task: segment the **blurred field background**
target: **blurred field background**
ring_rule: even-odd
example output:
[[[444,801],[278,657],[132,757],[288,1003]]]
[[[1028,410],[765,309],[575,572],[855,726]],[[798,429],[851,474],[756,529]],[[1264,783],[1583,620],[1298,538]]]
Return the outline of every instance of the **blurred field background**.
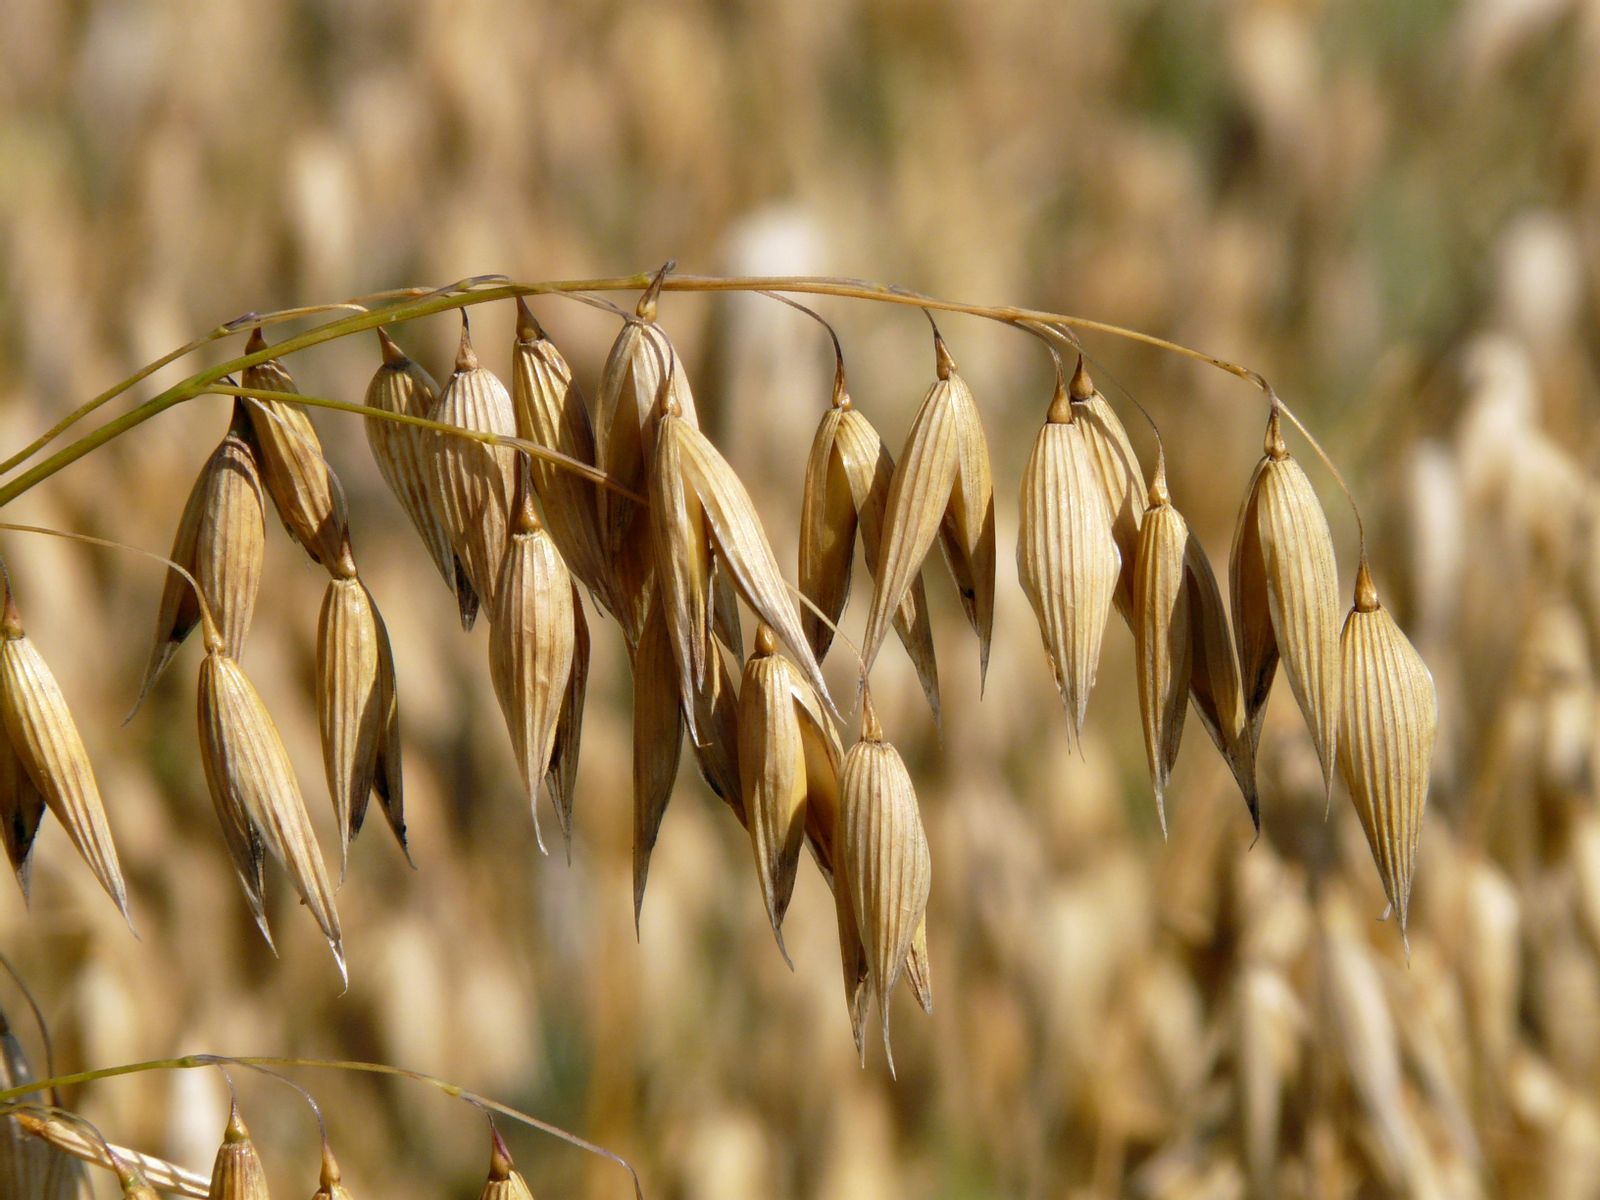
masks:
[[[0,941],[42,1000],[63,1070],[199,1050],[370,1058],[437,1073],[563,1124],[633,1160],[653,1198],[1600,1196],[1600,823],[1595,792],[1600,523],[1594,472],[1600,371],[1600,7],[1591,0],[1060,4],[818,0],[806,4],[142,3],[8,0],[0,8],[0,446],[15,447],[136,366],[237,314],[497,271],[528,279],[633,273],[675,257],[686,271],[845,273],[952,297],[1078,312],[1191,344],[1261,370],[1321,437],[1363,504],[1379,586],[1435,671],[1444,716],[1406,960],[1342,787],[1327,822],[1310,742],[1281,678],[1263,742],[1261,842],[1202,730],[1190,722],[1161,841],[1146,778],[1126,628],[1114,619],[1081,757],[1074,754],[1012,561],[1020,469],[1049,397],[1049,361],[1029,338],[952,316],[942,327],[985,412],[997,478],[1000,578],[995,656],[980,705],[975,648],[940,566],[929,571],[947,718],[941,743],[898,647],[874,674],[886,726],[913,768],[932,845],[934,1016],[897,997],[895,1083],[870,1026],[867,1069],[853,1060],[827,889],[807,866],[786,926],[793,975],[772,946],[744,835],[686,764],[656,852],[639,944],[631,924],[628,675],[614,624],[597,622],[572,864],[539,854],[487,676],[485,630],[466,636],[351,419],[315,417],[349,497],[359,562],[396,639],[415,873],[372,820],[339,897],[353,977],[348,994],[283,878],[271,880],[277,961],[253,931],[228,865],[195,753],[192,646],[124,728],[147,650],[161,572],[132,557],[4,535],[22,613],[85,727],[134,892],[135,942],[52,822],[36,849],[33,905],[0,886]],[[789,564],[806,446],[827,401],[831,365],[818,327],[768,300],[667,296],[661,318],[690,365],[704,423],[750,484]],[[1150,464],[1154,442],[1128,398],[1149,408],[1167,440],[1174,498],[1222,567],[1266,412],[1246,385],[1187,361],[1099,338],[1091,367]],[[422,1088],[307,1072],[357,1197],[474,1196],[487,1142],[473,1113]],[[164,416],[51,481],[6,513],[166,551],[188,486],[228,420],[216,397]],[[245,659],[289,741],[326,846],[334,845],[312,710],[312,641],[323,577],[269,520],[268,578]],[[214,1072],[102,1082],[69,1097],[113,1139],[207,1170],[224,1122],[226,1089]],[[820,301],[843,338],[855,398],[896,448],[933,372],[925,322],[914,311]],[[281,1196],[315,1190],[315,1128],[293,1092],[238,1071],[244,1108]],[[619,1170],[518,1128],[506,1131],[538,1197],[627,1195]],[[566,301],[535,306],[590,394],[616,321]],[[303,388],[357,400],[379,357],[365,338],[291,360]],[[442,380],[457,326],[442,317],[396,335]],[[1350,587],[1356,527],[1327,474],[1295,443],[1325,498]],[[512,314],[477,308],[473,326],[485,365],[504,371]]]

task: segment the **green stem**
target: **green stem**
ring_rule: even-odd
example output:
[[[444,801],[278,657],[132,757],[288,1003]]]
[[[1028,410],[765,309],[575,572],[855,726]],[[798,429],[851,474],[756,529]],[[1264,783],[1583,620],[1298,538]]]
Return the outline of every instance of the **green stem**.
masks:
[[[225,376],[257,364],[365,330],[491,301],[538,294],[643,290],[655,276],[638,274],[620,277],[528,283],[470,280],[416,297],[415,288],[371,298],[383,305],[318,325],[274,345],[198,373],[64,448],[42,463],[0,487],[0,507],[73,462],[163,411],[206,391]],[[1010,324],[1053,324],[1120,337],[1191,358],[1241,378],[1270,395],[1270,388],[1258,373],[1234,363],[1152,335],[1087,318],[1010,306],[990,306],[958,302],[865,281],[833,277],[728,277],[676,275],[663,280],[664,290],[689,292],[766,291],[816,294],[967,314]],[[247,327],[241,318],[163,359],[76,411],[48,435],[0,466],[0,474],[31,457],[55,434],[147,376],[197,346]],[[298,309],[250,317],[249,325],[273,323],[320,309]],[[388,303],[394,294],[405,298]]]
[[[126,1064],[57,1076],[0,1091],[0,1107],[35,1093],[156,1070],[187,1070],[231,1063],[245,1066],[269,1068],[308,1068],[349,1071],[389,1076],[429,1085],[449,1096],[516,1121],[618,1165],[629,1173],[636,1200],[643,1200],[643,1188],[636,1169],[621,1156],[536,1117],[432,1075],[386,1064],[347,1060],[322,1060],[272,1056],[225,1056],[200,1054]]]

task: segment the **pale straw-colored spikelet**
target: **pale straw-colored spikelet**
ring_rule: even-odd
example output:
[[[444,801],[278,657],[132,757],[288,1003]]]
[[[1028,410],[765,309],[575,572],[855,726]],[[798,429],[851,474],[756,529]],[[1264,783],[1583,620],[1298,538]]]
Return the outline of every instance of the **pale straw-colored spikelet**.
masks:
[[[258,1152],[235,1104],[231,1108],[222,1143],[215,1157],[207,1200],[270,1200],[264,1168]]]
[[[0,1117],[0,1196],[31,1200],[78,1200],[85,1183],[84,1172],[78,1158],[40,1134],[40,1126],[62,1124],[30,1112]],[[0,1091],[33,1083],[35,1075],[4,1014],[0,1011]]]
[[[343,978],[346,974],[339,920],[323,861],[297,779],[280,736],[256,690],[239,666],[213,645],[202,662],[198,690],[199,727],[202,763],[214,802],[232,844],[241,817],[246,834],[253,831],[261,844],[284,868],[330,945]]]
[[[1186,582],[1186,550],[1189,534],[1186,522],[1171,502],[1166,481],[1164,460],[1159,459],[1140,527],[1133,591],[1133,623],[1138,691],[1146,750],[1162,833],[1166,835],[1165,791],[1181,742],[1192,670],[1190,597]]]
[[[388,824],[403,854],[411,863],[404,809],[404,793],[397,679],[391,643],[385,622],[375,603],[371,603],[378,645],[378,691],[375,698],[379,708],[381,733],[373,775],[373,789]]]
[[[486,1181],[478,1200],[534,1200],[533,1194],[522,1175],[516,1170],[508,1148],[498,1132],[492,1129],[491,1159]]]
[[[782,936],[782,925],[792,894],[813,791],[824,793],[823,804],[836,804],[841,754],[815,694],[787,659],[777,653],[776,638],[765,624],[758,629],[754,651],[746,663],[738,701],[738,745],[743,798],[762,893],[770,923],[786,961],[790,961]],[[821,752],[808,754],[803,725]]]
[[[933,1008],[933,993],[931,963],[927,941],[926,918],[924,913],[914,934],[905,964],[905,970],[909,985],[924,1012],[931,1015]]]
[[[364,418],[367,439],[382,476],[411,521],[442,578],[454,594],[467,624],[476,611],[477,597],[458,565],[449,535],[434,503],[431,482],[435,436],[428,431],[411,425],[371,416]],[[364,404],[382,411],[432,420],[437,409],[439,392],[435,379],[422,367],[408,357],[381,326],[377,331],[384,360],[369,382]]]
[[[551,767],[561,715],[567,702],[575,648],[574,594],[572,580],[553,539],[541,523],[534,508],[530,484],[522,483],[511,534],[490,611],[489,663],[492,683],[504,717],[533,816],[536,838],[542,853],[545,848],[538,813],[538,792]]]
[[[683,727],[676,668],[664,615],[659,600],[650,604],[632,661],[634,686],[632,775],[633,785],[633,873],[636,932],[638,928],[650,859],[675,782],[681,751]]]
[[[1143,471],[1123,425],[1095,385],[1080,354],[1069,387],[1074,422],[1080,429],[1110,514],[1112,534],[1121,556],[1121,569],[1113,599],[1118,612],[1132,624],[1133,573],[1146,491]]]
[[[842,853],[842,846],[836,834],[834,841],[832,884],[846,1003],[852,1036],[860,1063],[865,1066],[865,1027],[867,1014],[872,1002],[873,988],[867,951],[862,939],[859,922],[856,918],[848,865]]]
[[[655,560],[658,593],[669,633],[691,737],[697,742],[704,742],[708,734],[700,727],[694,693],[706,687],[712,653],[710,540],[704,508],[685,478],[682,461],[682,439],[677,432],[683,421],[670,400],[668,410],[662,415],[649,474],[648,520]]]
[[[230,430],[205,464],[188,497],[169,557],[194,577],[219,628],[229,655],[239,657],[251,622],[263,568],[265,534],[264,497],[256,451],[245,402],[236,399]],[[176,570],[168,570],[158,610],[154,643],[139,694],[141,702],[176,651],[201,619],[193,585]]]
[[[1188,594],[1191,658],[1190,697],[1193,708],[1231,770],[1245,800],[1254,827],[1259,831],[1260,822],[1253,739],[1245,714],[1237,660],[1225,605],[1210,561],[1191,530],[1185,549],[1185,586]]]
[[[586,403],[574,380],[569,364],[535,319],[524,300],[518,298],[517,335],[512,357],[511,392],[519,437],[592,466],[596,464],[596,443]],[[611,575],[600,526],[596,484],[558,465],[531,456],[528,464],[548,530],[569,569],[609,610]]]
[[[46,808],[44,799],[12,746],[9,736],[0,724],[0,835],[26,904],[30,894],[32,848]]]
[[[370,594],[358,577],[331,577],[324,594],[317,631],[316,703],[325,773],[339,829],[341,879],[345,871],[349,844],[361,828],[371,795],[377,787],[379,765],[386,747],[389,711],[384,701],[393,681],[385,679],[380,618]]]
[[[342,1173],[329,1145],[325,1140],[322,1147],[318,1189],[314,1194],[311,1200],[353,1200],[350,1191],[342,1182]]]
[[[923,919],[931,883],[930,853],[912,783],[899,753],[884,738],[869,692],[864,694],[862,737],[845,755],[841,778],[841,806],[837,847],[850,888],[851,904],[865,950],[873,989],[878,998],[886,1053],[892,1074],[893,1064],[889,1033],[890,999]]]
[[[18,761],[47,807],[66,830],[71,841],[130,924],[125,885],[101,794],[84,744],[60,687],[45,661],[26,633],[8,586],[0,585],[5,604],[0,616],[0,722]]]
[[[1121,556],[1116,544],[1102,486],[1077,416],[1078,412],[1058,377],[1055,393],[1022,477],[1017,555],[1018,575],[1036,616],[1044,646],[1067,713],[1073,738],[1080,739],[1089,695],[1095,681],[1103,638],[1121,566]]]
[[[591,648],[590,630],[575,582],[572,589],[573,637],[572,664],[563,698],[551,759],[545,780],[563,837],[569,862],[571,854],[572,823]]]
[[[712,627],[714,636],[735,656],[743,656],[744,646],[737,589],[727,569],[718,569],[715,557],[711,564],[711,583]]]
[[[885,502],[884,528],[877,556],[874,591],[862,648],[866,668],[870,668],[906,593],[917,576],[935,538],[942,535],[947,562],[958,585],[963,607],[980,640],[980,668],[986,671],[993,612],[993,544],[992,485],[975,400],[956,370],[942,339],[935,335],[937,377],[915,417]]]
[[[876,432],[845,391],[842,371],[836,379],[832,405],[819,424],[806,465],[799,532],[799,588],[820,613],[807,606],[801,613],[803,630],[820,663],[831,645],[834,629],[847,603],[858,531],[869,573],[875,573],[883,537],[887,500],[894,476],[894,461]],[[911,658],[937,723],[940,713],[937,667],[921,572],[915,574],[893,617],[893,627]]]
[[[434,432],[431,459],[430,496],[451,543],[457,562],[486,609],[492,607],[492,594],[506,546],[509,516],[518,470],[518,454],[510,446],[492,446],[464,437]],[[505,386],[488,370],[481,366],[472,344],[465,314],[454,370],[442,392],[432,418],[440,423],[472,431],[510,437],[517,433],[514,407]],[[472,624],[466,606],[462,606],[463,627]]]
[[[289,533],[315,561],[331,569],[349,543],[345,497],[321,449],[320,441],[305,409],[292,401],[252,399],[245,401],[259,452],[263,483]],[[283,393],[298,392],[293,376],[279,360],[270,359],[245,369],[241,382],[246,388]],[[245,353],[257,354],[268,347],[259,326],[252,330]]]
[[[1307,476],[1282,443],[1278,409],[1274,407],[1268,421],[1265,453],[1252,480],[1235,539],[1235,627],[1240,636],[1247,709],[1257,742],[1271,676],[1269,644],[1260,629],[1262,599],[1270,622],[1272,642],[1281,653],[1294,695],[1303,713],[1321,763],[1325,788],[1331,788],[1339,733],[1339,613],[1337,568],[1327,521]]]
[[[705,732],[704,740],[689,739],[701,775],[714,794],[725,802],[742,826],[748,826],[748,817],[743,802],[739,761],[738,690],[724,655],[714,648],[705,686],[697,691],[691,700],[699,728]]]
[[[208,1178],[160,1158],[103,1141],[85,1128],[82,1123],[47,1112],[22,1111],[13,1115],[6,1124],[12,1123],[28,1136],[81,1162],[116,1172],[124,1200],[157,1200],[160,1193],[204,1199],[208,1192]],[[6,1190],[10,1180],[5,1165],[0,1165],[0,1196],[49,1194],[35,1192]],[[65,1191],[63,1200],[79,1200],[80,1191],[75,1185]],[[0,1136],[0,1164],[5,1164],[7,1151]],[[67,1169],[58,1167],[57,1174],[66,1178]],[[0,1076],[0,1090],[7,1086]]]
[[[831,715],[837,716],[816,659],[804,635],[799,617],[750,495],[727,462],[705,436],[687,420],[672,420],[661,424],[662,437],[670,435],[677,444],[677,453],[686,492],[692,492],[702,507],[719,570],[726,570],[744,602],[773,630]]]
[[[1354,602],[1339,640],[1343,675],[1343,697],[1338,755],[1339,765],[1404,937],[1418,842],[1427,795],[1431,759],[1437,731],[1437,699],[1431,673],[1379,600],[1364,558],[1358,571]]]

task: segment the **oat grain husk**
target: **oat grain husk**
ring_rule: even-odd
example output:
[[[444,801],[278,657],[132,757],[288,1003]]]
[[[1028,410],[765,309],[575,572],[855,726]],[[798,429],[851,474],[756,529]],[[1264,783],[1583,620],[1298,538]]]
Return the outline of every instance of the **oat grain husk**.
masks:
[[[203,467],[187,499],[169,557],[193,576],[217,625],[229,654],[238,658],[249,630],[260,582],[264,558],[265,522],[263,487],[246,402],[236,399],[231,428]],[[200,621],[200,607],[191,583],[176,571],[168,570],[159,604],[153,648],[140,688],[135,711],[183,641]]]
[[[85,745],[54,675],[23,629],[22,621],[8,587],[3,587],[4,607],[0,617],[0,721],[15,757],[45,805],[66,830],[75,847],[130,925],[126,890],[106,811]],[[17,789],[21,806],[29,803],[25,789]]]
[[[1080,428],[1110,515],[1112,533],[1122,561],[1113,601],[1119,613],[1132,625],[1133,571],[1137,556],[1137,540],[1147,491],[1142,469],[1124,427],[1094,383],[1080,354],[1069,388],[1074,423]]]
[[[931,865],[929,849],[912,783],[898,752],[885,740],[868,692],[864,697],[862,738],[845,755],[841,776],[838,851],[850,889],[851,905],[866,954],[872,990],[878,998],[886,1052],[893,1073],[889,1028],[889,1002],[911,950],[925,911],[931,883]]]
[[[382,476],[407,515],[448,588],[455,596],[465,624],[476,614],[478,601],[463,573],[458,570],[454,549],[442,518],[434,503],[431,481],[436,435],[415,426],[373,417],[365,417],[365,432]],[[423,367],[409,359],[382,327],[378,332],[384,360],[368,385],[364,404],[384,411],[431,420],[436,417],[439,395],[438,384]]]
[[[349,545],[348,520],[343,492],[324,454],[313,424],[304,409],[291,401],[251,399],[245,401],[260,457],[262,480],[288,532],[315,561],[331,570],[344,555]],[[245,369],[241,382],[245,388],[286,393],[299,392],[292,375],[280,361],[273,358]],[[253,355],[268,347],[259,326],[252,331],[245,352]]]
[[[533,1194],[522,1175],[516,1170],[508,1148],[497,1130],[492,1130],[491,1156],[487,1179],[478,1200],[534,1200]]]
[[[26,904],[30,895],[32,848],[46,809],[44,798],[35,785],[12,747],[9,735],[0,726],[0,835]]]
[[[1169,499],[1163,463],[1159,463],[1141,522],[1133,587],[1133,621],[1137,682],[1147,758],[1163,837],[1167,831],[1164,794],[1180,746],[1192,673],[1191,600],[1186,581],[1186,550],[1190,535],[1185,521]]]
[[[651,603],[633,658],[634,699],[633,710],[633,872],[635,917],[637,934],[651,855],[659,833],[661,822],[670,800],[681,753],[683,725],[676,668],[664,615],[659,603]]]
[[[667,624],[691,737],[698,743],[704,743],[710,734],[700,726],[695,694],[712,686],[708,681],[714,649],[712,644],[711,545],[706,515],[697,493],[687,484],[682,459],[683,436],[678,433],[684,419],[670,408],[661,418],[649,475],[649,527],[655,559],[658,594]]]
[[[1074,405],[1058,378],[1055,394],[1025,469],[1021,485],[1017,558],[1019,579],[1034,611],[1050,666],[1067,712],[1073,739],[1080,740],[1088,699],[1096,677],[1105,628],[1122,567],[1100,476],[1095,467]]]
[[[517,480],[518,454],[508,446],[491,446],[472,439],[435,433],[431,458],[430,499],[444,527],[461,571],[486,610],[493,607],[493,591],[507,544],[510,510]],[[478,362],[465,316],[454,370],[440,397],[433,419],[441,423],[479,432],[510,437],[518,432],[512,399],[501,381]],[[462,626],[472,625],[466,605],[462,604]]]
[[[572,590],[573,629],[574,633],[572,664],[558,722],[555,742],[545,781],[563,837],[569,863],[571,858],[572,823],[591,648],[590,630],[575,583]]]
[[[531,808],[539,848],[545,849],[538,813],[538,792],[550,769],[562,712],[567,702],[576,639],[572,580],[553,540],[536,515],[530,494],[523,494],[495,592],[489,644],[490,673]]]
[[[342,1181],[342,1173],[329,1145],[324,1141],[322,1148],[319,1187],[311,1200],[353,1200],[351,1193]]]
[[[1226,611],[1212,565],[1191,530],[1185,550],[1185,584],[1188,594],[1191,658],[1190,699],[1193,708],[1231,770],[1243,796],[1255,830],[1260,831],[1260,810],[1256,780],[1254,743],[1245,713],[1238,666]]]
[[[854,406],[840,379],[836,384],[833,405],[820,423],[807,461],[800,522],[799,587],[827,620],[807,606],[801,613],[802,625],[811,648],[821,663],[831,645],[834,629],[847,605],[856,541],[859,534],[869,575],[875,574],[882,545],[887,501],[894,474],[894,460],[868,420]],[[914,576],[892,618],[892,625],[911,658],[937,724],[940,716],[937,667],[921,572]]]
[[[1380,604],[1365,559],[1358,569],[1354,603],[1341,632],[1340,647],[1343,675],[1339,765],[1404,939],[1419,837],[1427,796],[1431,761],[1438,725],[1437,698],[1431,673],[1387,610]]]
[[[208,1200],[269,1200],[267,1181],[259,1154],[234,1104],[231,1109],[223,1140],[214,1161]]]
[[[338,914],[308,812],[285,747],[258,693],[242,670],[217,647],[208,652],[201,666],[198,693],[199,728],[202,762],[210,790],[253,907],[259,897],[259,867],[255,895],[245,877],[235,839],[248,846],[253,838],[286,869],[296,890],[319,925],[332,950],[342,977],[347,977]],[[265,932],[265,919],[256,915]]]
[[[361,829],[371,795],[377,788],[379,765],[388,749],[389,708],[386,702],[392,695],[392,660],[384,662],[380,619],[370,594],[358,577],[331,578],[325,592],[318,624],[316,701],[325,773],[339,831],[341,880],[345,874],[349,844]]]

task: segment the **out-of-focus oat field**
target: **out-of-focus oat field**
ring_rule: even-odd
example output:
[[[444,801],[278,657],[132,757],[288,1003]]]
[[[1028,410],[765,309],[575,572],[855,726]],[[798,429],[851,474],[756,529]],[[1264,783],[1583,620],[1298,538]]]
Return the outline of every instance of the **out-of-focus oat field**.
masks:
[[[598,620],[571,861],[540,855],[486,670],[486,630],[467,635],[350,417],[314,418],[348,495],[356,552],[396,643],[415,872],[372,819],[338,897],[352,972],[348,993],[283,877],[268,877],[279,958],[255,934],[226,857],[196,753],[192,644],[128,726],[162,577],[144,560],[9,533],[0,542],[29,628],[85,728],[131,885],[135,941],[52,822],[36,849],[32,908],[0,886],[0,943],[42,1001],[63,1070],[197,1051],[375,1059],[433,1072],[559,1123],[631,1159],[658,1198],[1600,1196],[1600,829],[1593,744],[1600,713],[1600,335],[1600,6],[1590,0],[1051,4],[820,0],[804,3],[140,3],[7,0],[0,7],[0,448],[8,452],[138,365],[238,314],[498,271],[526,280],[632,273],[675,257],[685,271],[848,274],[960,298],[1080,313],[1199,347],[1262,371],[1317,432],[1362,504],[1378,586],[1435,672],[1443,715],[1406,958],[1342,784],[1327,818],[1310,738],[1281,678],[1263,737],[1261,840],[1197,721],[1190,722],[1160,837],[1144,763],[1128,629],[1113,618],[1081,752],[1075,755],[1013,562],[1020,471],[1050,395],[1049,359],[1029,337],[954,316],[941,326],[984,411],[995,467],[1001,567],[994,655],[980,703],[975,648],[941,566],[927,572],[945,693],[941,738],[897,645],[873,673],[881,715],[915,776],[932,850],[933,1017],[896,998],[894,1082],[871,1024],[865,1070],[853,1056],[828,889],[806,864],[785,931],[793,974],[772,945],[746,837],[686,761],[653,861],[640,941],[631,922],[630,677],[614,623]],[[832,364],[818,327],[771,301],[667,295],[660,314],[690,368],[704,424],[751,486],[785,566],[792,564],[805,448],[827,402]],[[1154,350],[1092,337],[1093,369],[1150,466],[1155,444],[1132,399],[1160,422],[1176,500],[1222,569],[1265,419],[1263,400],[1239,380]],[[419,1087],[306,1071],[357,1197],[475,1196],[487,1141],[472,1111]],[[228,420],[213,397],[162,416],[16,502],[4,515],[167,549],[189,484]],[[269,519],[267,579],[244,661],[284,732],[326,848],[336,847],[311,702],[321,574]],[[67,1097],[114,1139],[207,1170],[226,1115],[223,1078],[193,1071],[97,1083]],[[933,373],[925,323],[914,311],[819,300],[845,344],[853,396],[896,448]],[[316,1187],[314,1124],[290,1090],[235,1072],[278,1196]],[[624,1175],[553,1140],[506,1129],[540,1199],[627,1195]],[[590,395],[617,321],[588,307],[546,298],[535,307]],[[357,401],[379,355],[367,337],[292,360],[304,388]],[[1348,596],[1357,529],[1331,478],[1296,441],[1329,511]],[[440,317],[397,333],[438,378],[447,375],[457,325]],[[512,313],[476,308],[473,329],[486,366],[506,368]],[[835,650],[829,676],[850,695],[848,654]],[[844,631],[865,622],[864,571]],[[2,986],[0,1003],[23,1031],[24,1005]]]

